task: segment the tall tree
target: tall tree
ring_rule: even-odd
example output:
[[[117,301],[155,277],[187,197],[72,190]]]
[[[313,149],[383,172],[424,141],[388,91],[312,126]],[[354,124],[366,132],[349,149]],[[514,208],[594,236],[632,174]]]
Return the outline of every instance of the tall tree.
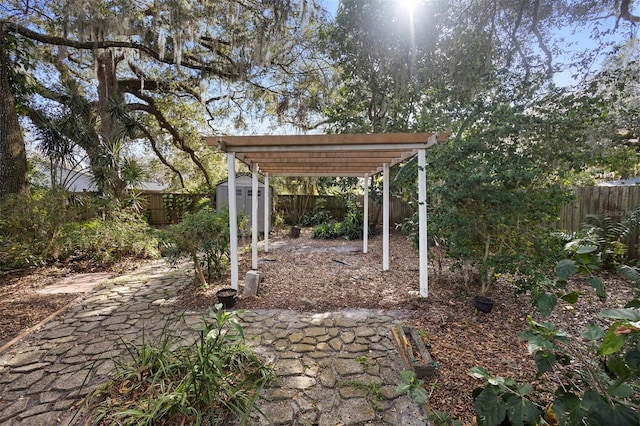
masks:
[[[381,0],[342,0],[332,32],[332,55],[340,69],[342,82],[337,103],[326,110],[337,131],[386,131],[408,129],[436,130],[440,128],[451,129],[474,109],[468,106],[488,91],[511,90],[517,84],[539,85],[539,93],[550,90],[554,83],[554,75],[560,72],[572,74],[577,81],[588,75],[611,50],[613,43],[628,34],[633,37],[635,24],[640,18],[633,13],[634,1],[610,2],[565,0],[561,1],[504,1],[488,0],[416,1],[412,10],[402,6],[403,2],[392,2]],[[591,42],[576,46],[571,39],[573,31],[590,34]],[[515,80],[501,82],[506,70]]]
[[[94,135],[83,149],[87,152],[95,175],[106,175],[109,188],[117,193],[123,188],[114,154],[126,138],[147,140],[162,162],[175,170],[164,150],[170,148],[189,158],[197,167],[209,188],[214,184],[204,158],[210,156],[210,150],[205,150],[199,137],[207,124],[217,133],[233,122],[243,124],[249,118],[260,119],[265,112],[273,112],[273,116],[299,113],[305,109],[305,86],[299,83],[322,75],[321,71],[314,63],[314,53],[308,48],[314,44],[315,23],[322,17],[311,2],[305,0],[286,2],[238,1],[233,0],[197,2],[172,0],[132,2],[117,0],[74,0],[24,3],[16,1],[3,21],[13,33],[35,41],[43,50],[41,73],[46,73],[48,80],[40,81],[39,94],[51,100],[56,108],[69,112],[63,87],[78,87],[90,108],[86,119],[94,121]],[[52,121],[50,104],[31,115],[45,118],[38,123],[43,126]],[[199,111],[187,120],[179,120],[180,108],[175,105],[186,105],[181,109]]]
[[[11,80],[11,66],[8,49],[8,35],[5,31],[5,26],[0,22],[0,198],[10,194],[20,194],[28,192],[27,170],[27,162],[25,146],[18,118]]]

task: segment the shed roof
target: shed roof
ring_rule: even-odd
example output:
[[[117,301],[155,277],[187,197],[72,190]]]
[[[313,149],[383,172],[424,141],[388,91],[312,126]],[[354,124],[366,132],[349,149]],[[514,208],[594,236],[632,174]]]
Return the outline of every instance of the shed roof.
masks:
[[[217,145],[222,152],[234,152],[237,158],[253,169],[253,165],[257,163],[261,172],[274,176],[357,176],[372,175],[382,171],[384,163],[391,166],[410,158],[417,153],[417,149],[425,149],[445,140],[449,134],[425,133],[379,133],[373,134],[298,135],[236,136],[204,137],[207,144],[213,146]]]

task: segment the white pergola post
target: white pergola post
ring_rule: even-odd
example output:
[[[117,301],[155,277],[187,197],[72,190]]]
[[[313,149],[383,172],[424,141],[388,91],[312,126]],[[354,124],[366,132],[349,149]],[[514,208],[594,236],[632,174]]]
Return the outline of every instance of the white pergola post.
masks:
[[[428,297],[428,252],[427,229],[427,202],[426,179],[426,149],[418,149],[418,198],[419,220],[419,275],[420,297]]]
[[[369,225],[368,218],[369,214],[368,209],[368,174],[365,173],[364,178],[364,184],[363,207],[363,253],[367,254],[368,250],[368,233]]]
[[[231,288],[238,290],[238,266],[237,243],[237,219],[236,196],[235,153],[231,152],[227,153],[228,161],[228,196],[229,218],[230,240],[230,262],[231,284]]]
[[[258,164],[254,162],[252,170],[252,202],[251,200],[252,212],[252,270],[258,270],[258,232]]]
[[[269,173],[265,173],[264,182],[264,250],[266,254],[269,250],[269,243],[270,217],[270,203],[269,180]]]
[[[390,179],[389,174],[389,164],[384,162],[383,167],[383,271],[389,271],[389,183]]]

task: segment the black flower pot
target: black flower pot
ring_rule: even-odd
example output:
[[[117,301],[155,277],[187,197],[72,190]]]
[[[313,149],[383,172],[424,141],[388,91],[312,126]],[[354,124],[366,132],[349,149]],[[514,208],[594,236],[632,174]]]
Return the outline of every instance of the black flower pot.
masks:
[[[218,298],[218,303],[222,304],[224,309],[229,309],[234,307],[237,296],[237,290],[230,288],[224,288],[216,292],[217,300]]]
[[[475,296],[474,299],[474,306],[478,311],[486,313],[492,312],[491,311],[493,307],[493,301],[491,298],[483,296]]]

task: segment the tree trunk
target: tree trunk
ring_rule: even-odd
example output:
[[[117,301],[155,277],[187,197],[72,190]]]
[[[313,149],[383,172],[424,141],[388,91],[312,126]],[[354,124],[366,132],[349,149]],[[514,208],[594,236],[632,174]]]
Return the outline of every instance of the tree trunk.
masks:
[[[105,49],[96,54],[98,89],[98,113],[100,120],[98,131],[100,140],[100,155],[105,158],[91,158],[91,167],[95,177],[98,188],[103,192],[110,189],[119,199],[123,195],[126,185],[120,176],[119,157],[119,143],[123,137],[121,124],[118,119],[113,116],[108,103],[112,102],[121,103],[123,99],[122,94],[119,89],[116,71],[117,65],[121,58],[115,56],[112,49]]]
[[[29,191],[27,175],[27,161],[24,141],[18,119],[18,115],[15,105],[15,100],[11,89],[9,72],[10,68],[8,52],[5,45],[4,28],[0,22],[0,198],[10,194],[25,194]]]

